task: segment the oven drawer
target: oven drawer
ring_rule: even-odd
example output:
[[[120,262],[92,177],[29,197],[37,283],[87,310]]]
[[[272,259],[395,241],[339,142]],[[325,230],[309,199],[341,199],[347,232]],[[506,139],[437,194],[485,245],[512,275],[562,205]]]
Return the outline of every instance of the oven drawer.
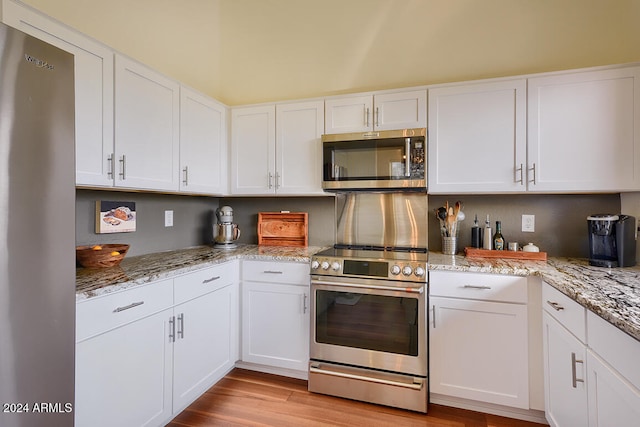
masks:
[[[461,272],[439,271],[431,271],[429,274],[429,295],[435,296],[505,302],[526,304],[528,292],[527,287],[527,278],[525,277],[491,274]]]
[[[287,284],[308,284],[309,280],[310,268],[308,263],[275,261],[266,261],[246,260],[242,262],[242,281],[252,281]]]

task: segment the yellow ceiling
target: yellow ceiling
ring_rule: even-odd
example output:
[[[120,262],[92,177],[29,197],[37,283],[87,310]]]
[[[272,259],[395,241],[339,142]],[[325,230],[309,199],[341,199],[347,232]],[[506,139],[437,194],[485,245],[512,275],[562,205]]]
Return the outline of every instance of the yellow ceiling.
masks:
[[[135,0],[22,0],[34,7],[122,52],[230,105],[313,97],[370,90],[385,89],[610,64],[640,61],[640,0]]]

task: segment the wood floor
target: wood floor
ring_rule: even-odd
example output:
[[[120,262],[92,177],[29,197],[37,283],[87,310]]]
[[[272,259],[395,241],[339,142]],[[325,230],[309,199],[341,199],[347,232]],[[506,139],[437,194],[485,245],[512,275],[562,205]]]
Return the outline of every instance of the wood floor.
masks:
[[[173,420],[168,427],[234,426],[271,426],[286,427],[315,426],[359,426],[374,427],[378,426],[483,427],[539,427],[539,424],[437,405],[429,405],[428,414],[424,414],[317,394],[307,392],[307,381],[250,371],[236,368]]]

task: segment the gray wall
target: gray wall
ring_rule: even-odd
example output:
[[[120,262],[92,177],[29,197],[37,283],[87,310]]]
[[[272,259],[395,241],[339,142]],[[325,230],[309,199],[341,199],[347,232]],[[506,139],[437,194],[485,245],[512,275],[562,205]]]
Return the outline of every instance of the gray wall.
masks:
[[[227,205],[234,209],[234,220],[241,230],[240,242],[257,244],[257,222],[258,212],[278,212],[285,210],[292,212],[307,212],[309,224],[309,246],[332,246],[335,241],[335,230],[336,226],[335,211],[335,198],[331,196],[319,196],[317,197],[248,197],[240,198],[232,197],[220,199],[220,206]]]
[[[522,245],[531,242],[539,246],[541,251],[547,252],[551,256],[566,256],[587,258],[589,254],[586,216],[596,213],[620,213],[621,203],[619,194],[551,195],[523,194],[525,195],[475,195],[429,196],[429,250],[440,251],[442,247],[439,230],[439,223],[435,216],[434,210],[443,205],[448,200],[450,205],[459,199],[464,205],[463,210],[467,218],[459,225],[458,251],[462,251],[465,246],[471,246],[470,228],[473,224],[473,216],[477,213],[480,226],[484,227],[486,215],[490,215],[492,229],[495,233],[495,220],[502,220],[502,233],[507,242],[516,241]],[[521,214],[535,214],[535,233],[521,233]]]
[[[101,243],[131,243],[130,255],[137,255],[212,243],[212,225],[215,220],[214,211],[218,206],[229,205],[234,209],[234,219],[242,231],[240,242],[257,244],[257,212],[277,212],[283,210],[309,213],[309,245],[314,246],[331,246],[335,240],[336,217],[334,197],[232,197],[220,198],[106,191],[76,190],[76,241],[78,245]],[[460,224],[459,249],[470,245],[470,230],[474,214],[478,214],[480,225],[484,226],[484,219],[489,213],[493,229],[497,220],[502,220],[503,233],[507,241],[517,241],[522,244],[532,241],[551,256],[561,256],[588,257],[588,242],[586,218],[591,213],[620,213],[621,199],[620,194],[554,195],[476,195],[428,196],[429,251],[441,251],[441,243],[438,222],[433,211],[447,200],[452,204],[457,200],[463,201],[466,220]],[[95,200],[135,201],[138,215],[137,229],[134,233],[105,234],[99,235],[95,233]],[[534,233],[521,233],[521,214],[532,214],[536,216]],[[164,210],[174,210],[174,227],[164,228]]]
[[[218,198],[169,195],[148,193],[76,190],[76,245],[90,245],[98,243],[127,243],[131,245],[128,255],[138,255],[212,243],[212,230],[213,213],[218,206]],[[136,201],[137,220],[135,233],[95,234],[95,204],[96,200],[121,201]],[[164,227],[164,210],[174,210],[174,227]]]

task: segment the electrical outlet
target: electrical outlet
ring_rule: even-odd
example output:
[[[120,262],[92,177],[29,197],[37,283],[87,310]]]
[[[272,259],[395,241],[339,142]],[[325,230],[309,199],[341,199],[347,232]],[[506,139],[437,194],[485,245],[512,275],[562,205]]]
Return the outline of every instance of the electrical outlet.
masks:
[[[527,215],[523,214],[522,217],[522,232],[534,232],[535,230],[535,215]]]
[[[173,225],[173,211],[171,210],[167,210],[164,212],[165,220],[165,227],[172,227]]]

